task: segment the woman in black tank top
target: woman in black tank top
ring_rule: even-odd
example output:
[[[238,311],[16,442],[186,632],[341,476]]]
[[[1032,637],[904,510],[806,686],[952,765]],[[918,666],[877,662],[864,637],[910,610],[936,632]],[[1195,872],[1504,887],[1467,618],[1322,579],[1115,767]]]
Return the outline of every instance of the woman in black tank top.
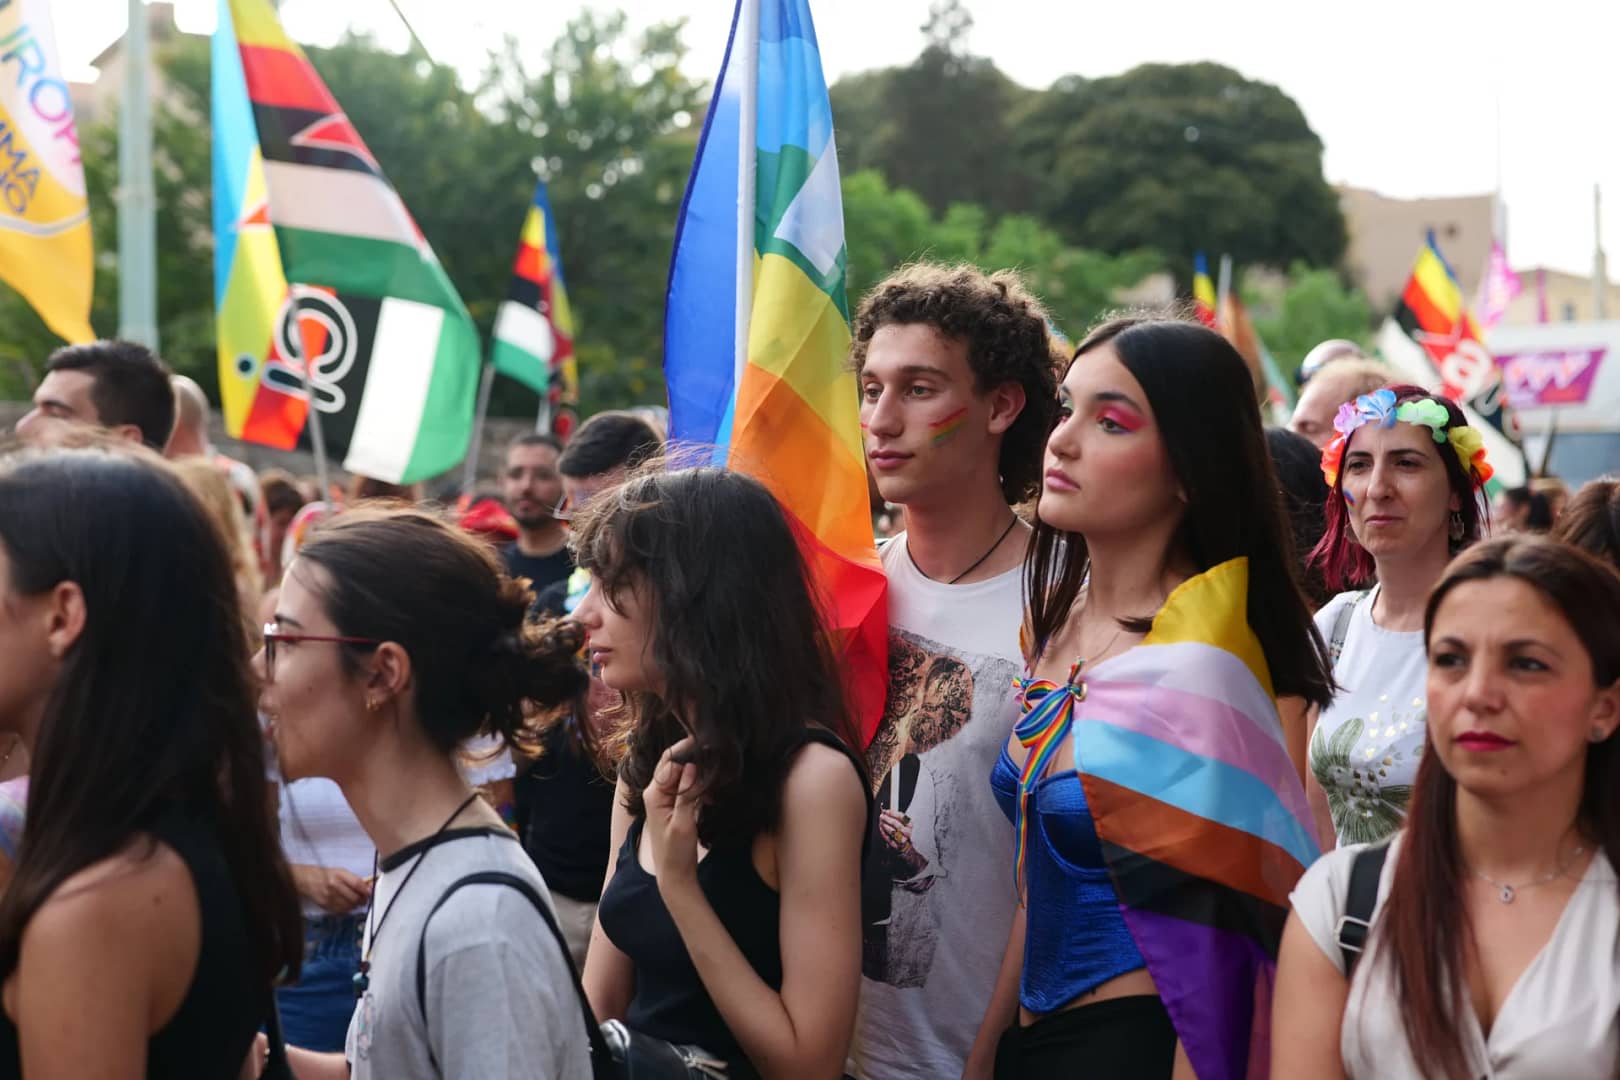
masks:
[[[603,681],[626,695],[611,863],[586,963],[585,984],[599,1019],[618,1021],[635,1036],[684,1046],[698,1076],[707,1061],[728,1076],[838,1077],[852,1036],[860,972],[859,870],[870,805],[865,769],[855,750],[839,673],[788,518],[762,485],[738,473],[699,468],[640,474],[592,502],[575,520],[578,561],[593,573],[592,589],[576,612]]]
[[[271,983],[277,972],[296,977],[302,946],[298,905],[271,814],[244,627],[229,559],[207,514],[155,455],[110,448],[25,452],[0,462],[0,730],[18,732],[32,759],[27,818],[14,877],[0,902],[0,1078],[143,1074],[150,1077],[236,1077],[268,1008]]]

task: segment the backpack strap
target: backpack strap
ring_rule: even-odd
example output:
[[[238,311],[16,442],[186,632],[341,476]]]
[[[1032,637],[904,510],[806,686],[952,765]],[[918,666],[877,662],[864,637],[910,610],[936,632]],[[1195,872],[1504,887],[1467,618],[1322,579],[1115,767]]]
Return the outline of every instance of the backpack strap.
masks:
[[[1355,611],[1370,594],[1370,590],[1363,590],[1357,594],[1339,610],[1334,622],[1329,643],[1330,666],[1335,668],[1342,652],[1348,633],[1350,623]]]
[[[1386,841],[1366,847],[1357,853],[1353,860],[1344,909],[1336,928],[1338,941],[1344,962],[1346,980],[1349,980],[1366,944],[1377,899],[1380,881],[1389,846]]]
[[[531,884],[518,876],[502,871],[481,871],[466,875],[452,883],[441,896],[425,918],[418,947],[415,977],[416,996],[425,1024],[427,1020],[426,989],[426,932],[431,919],[460,888],[472,885],[498,885],[512,888],[524,896],[541,916],[560,949],[564,963],[569,971],[588,1038],[593,1074],[601,1075],[610,1062],[609,1053],[566,942],[551,910]],[[429,1041],[429,1057],[433,1059],[432,1049]],[[439,1067],[434,1059],[435,1071]]]

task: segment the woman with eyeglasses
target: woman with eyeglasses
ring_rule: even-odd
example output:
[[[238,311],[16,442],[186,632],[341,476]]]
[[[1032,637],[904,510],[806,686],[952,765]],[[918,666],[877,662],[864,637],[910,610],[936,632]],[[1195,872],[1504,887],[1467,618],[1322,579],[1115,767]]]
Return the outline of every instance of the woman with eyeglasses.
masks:
[[[0,909],[0,1078],[234,1077],[269,1010],[272,980],[298,973],[302,948],[297,902],[270,811],[248,650],[230,559],[208,514],[160,459],[137,450],[85,448],[13,455],[0,463],[0,730],[17,734],[32,758],[26,829]]]
[[[535,904],[552,905],[546,885],[510,830],[475,792],[457,766],[458,747],[478,734],[514,739],[523,729],[525,703],[551,708],[571,700],[585,685],[576,657],[582,638],[570,624],[526,624],[531,592],[504,574],[492,550],[439,516],[423,510],[356,508],[316,529],[289,566],[259,660],[265,686],[261,699],[285,778],[321,776],[335,781],[377,849],[376,873],[355,982],[357,1000],[344,1054],[290,1053],[297,1076],[390,1080],[588,1076],[587,1032],[567,956]],[[500,883],[471,883],[470,874],[505,874]]]

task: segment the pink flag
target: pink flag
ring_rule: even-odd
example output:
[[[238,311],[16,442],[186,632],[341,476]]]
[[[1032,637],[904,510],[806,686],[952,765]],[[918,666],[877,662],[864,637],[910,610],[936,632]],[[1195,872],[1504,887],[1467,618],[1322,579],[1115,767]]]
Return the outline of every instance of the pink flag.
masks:
[[[1510,267],[1504,249],[1499,241],[1493,241],[1484,278],[1481,284],[1481,293],[1478,305],[1478,318],[1484,329],[1489,330],[1500,322],[1512,300],[1522,292],[1522,283],[1519,277]]]

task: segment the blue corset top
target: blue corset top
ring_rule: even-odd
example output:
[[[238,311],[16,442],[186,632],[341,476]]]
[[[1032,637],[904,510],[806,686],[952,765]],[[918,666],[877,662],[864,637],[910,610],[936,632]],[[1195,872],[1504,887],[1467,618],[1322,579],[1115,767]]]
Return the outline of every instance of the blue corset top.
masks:
[[[1077,772],[1071,769],[1037,779],[1030,797],[1025,875],[1026,931],[1024,961],[1020,985],[1020,1004],[1037,1015],[1056,1011],[1081,995],[1125,973],[1147,966],[1125,924]],[[1016,823],[1020,773],[1004,747],[989,780],[1004,814]]]

